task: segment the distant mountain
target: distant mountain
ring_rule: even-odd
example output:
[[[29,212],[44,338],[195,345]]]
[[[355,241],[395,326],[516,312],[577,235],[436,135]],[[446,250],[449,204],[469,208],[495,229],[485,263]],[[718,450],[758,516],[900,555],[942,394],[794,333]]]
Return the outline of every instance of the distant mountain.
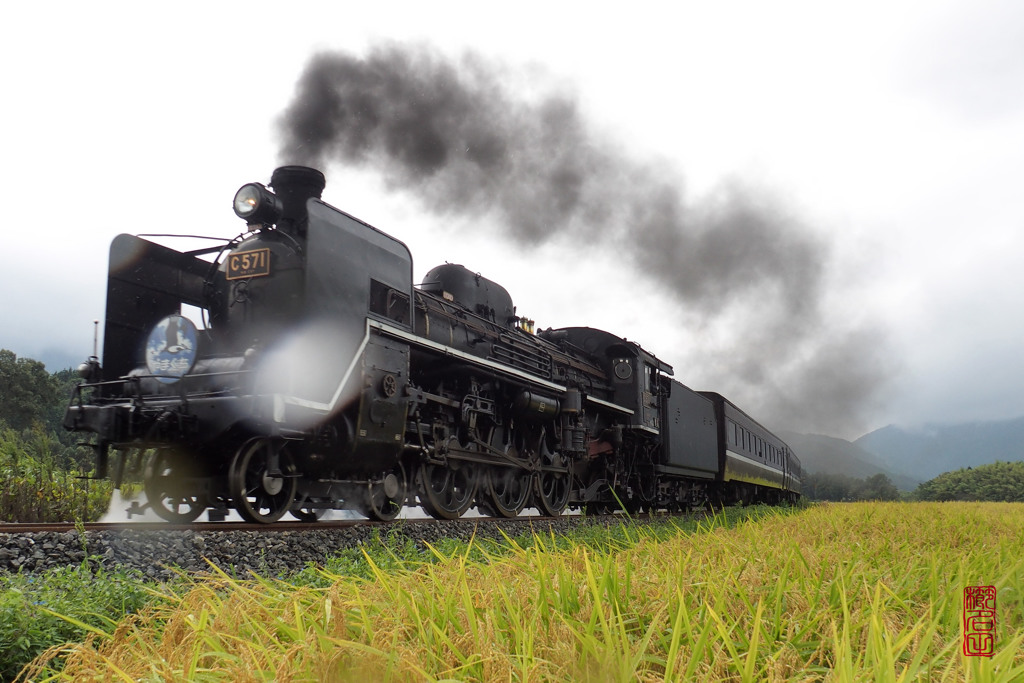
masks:
[[[780,432],[779,436],[789,445],[800,459],[803,468],[809,472],[819,474],[841,474],[860,479],[864,479],[879,473],[887,475],[894,485],[903,490],[914,490],[922,480],[918,477],[894,471],[886,466],[876,457],[859,446],[846,440],[822,435],[787,432]]]
[[[878,462],[894,472],[923,480],[929,480],[945,472],[1001,461],[1024,461],[1024,417],[1009,420],[988,422],[977,422],[953,425],[929,425],[920,429],[910,430],[891,425],[865,435],[855,441],[854,445],[876,456]]]

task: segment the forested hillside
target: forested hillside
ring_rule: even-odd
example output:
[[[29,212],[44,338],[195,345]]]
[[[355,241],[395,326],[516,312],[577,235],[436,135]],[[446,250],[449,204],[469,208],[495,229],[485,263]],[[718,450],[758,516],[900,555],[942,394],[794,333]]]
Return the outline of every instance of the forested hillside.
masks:
[[[816,434],[804,434],[782,431],[780,435],[799,457],[803,468],[806,473],[823,476],[834,482],[855,481],[864,482],[877,475],[882,474],[900,490],[911,491],[923,480],[919,477],[913,477],[899,474],[887,466],[874,455],[855,444],[843,439]]]
[[[885,473],[879,473],[863,479],[841,474],[818,472],[805,472],[802,482],[802,494],[804,498],[814,501],[834,501],[838,502],[861,501],[895,501],[905,497]]]
[[[935,501],[992,501],[1019,502],[1024,501],[1024,462],[997,462],[972,468],[970,467],[944,473],[919,485],[914,495],[920,500]]]
[[[853,443],[875,456],[882,465],[895,474],[916,477],[920,482],[960,468],[973,467],[1003,461],[1024,461],[1024,417],[1007,420],[939,425],[930,425],[917,429],[906,429],[891,425],[862,436]]]
[[[76,371],[65,369],[51,373],[39,361],[18,357],[14,352],[0,348],[0,522],[69,521],[97,519],[107,508],[111,491],[110,482],[86,480],[93,467],[92,450],[76,445],[81,437],[63,430],[61,423],[71,390],[79,380]]]

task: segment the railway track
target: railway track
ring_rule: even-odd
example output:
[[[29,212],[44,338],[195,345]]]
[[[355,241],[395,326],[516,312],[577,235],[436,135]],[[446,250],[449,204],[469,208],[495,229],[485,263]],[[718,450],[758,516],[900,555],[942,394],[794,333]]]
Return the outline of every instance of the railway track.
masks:
[[[418,518],[405,518],[389,522],[361,519],[323,520],[316,522],[283,521],[272,524],[259,524],[232,521],[210,522],[197,522],[189,524],[174,524],[166,522],[95,522],[82,524],[68,523],[0,523],[0,534],[61,533],[80,529],[86,532],[117,531],[184,531],[205,532],[248,531],[271,532],[323,530],[358,527],[381,527],[386,528],[400,524],[415,525],[444,525],[453,522],[477,522],[490,523],[513,522],[552,522],[561,518],[546,516],[526,516],[511,518],[482,516],[461,518],[457,520],[438,520],[430,517]],[[622,517],[608,514],[609,519]],[[648,515],[637,515],[636,518],[646,518]]]
[[[162,521],[144,521],[94,522],[79,524],[69,522],[53,523],[0,523],[0,534],[61,533],[80,529],[86,532],[117,531],[182,531],[205,532],[248,531],[271,532],[323,530],[359,527],[378,527],[387,528],[402,524],[409,525],[433,525],[442,526],[454,523],[518,523],[527,522],[548,523],[569,518],[576,515],[565,515],[558,517],[533,515],[512,518],[483,516],[475,517],[462,517],[456,520],[440,520],[430,517],[416,517],[402,518],[387,522],[365,519],[347,519],[321,520],[316,522],[282,521],[271,524],[261,524],[238,521],[196,522],[188,524],[174,524]],[[645,520],[655,517],[674,516],[668,513],[642,514],[629,515],[630,519]],[[603,515],[587,515],[591,519],[623,520],[625,515],[612,513]]]
[[[88,563],[90,567],[123,568],[141,572],[151,579],[168,579],[183,571],[189,573],[208,572],[212,564],[234,575],[277,575],[323,564],[333,555],[384,539],[396,543],[435,544],[444,539],[496,541],[525,534],[560,535],[580,526],[614,524],[625,519],[622,515],[565,515],[557,517],[525,516],[515,518],[493,517],[470,517],[441,521],[431,518],[406,518],[387,523],[360,519],[326,519],[315,522],[280,522],[268,525],[226,521],[174,525],[164,522],[125,522],[76,524],[0,524],[0,578],[7,572],[33,572]],[[632,519],[641,520],[646,515],[635,515]],[[79,529],[85,533],[68,533]]]

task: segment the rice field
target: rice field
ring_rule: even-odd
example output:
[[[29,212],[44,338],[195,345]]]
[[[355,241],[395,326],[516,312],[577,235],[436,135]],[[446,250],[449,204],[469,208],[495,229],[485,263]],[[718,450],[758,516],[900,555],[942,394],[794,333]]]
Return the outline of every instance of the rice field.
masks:
[[[710,522],[699,531],[656,535],[640,526],[626,527],[631,543],[602,550],[590,544],[561,548],[551,537],[497,551],[470,547],[437,552],[434,561],[385,567],[366,556],[367,572],[361,579],[324,570],[313,583],[259,578],[240,580],[218,573],[167,591],[166,599],[105,629],[94,629],[87,642],[53,649],[23,673],[23,680],[240,681],[1024,681],[1024,533],[1024,505],[993,503],[855,503],[816,506],[795,513],[773,514],[729,528]],[[992,657],[964,656],[964,587],[984,585],[997,588],[997,634]]]

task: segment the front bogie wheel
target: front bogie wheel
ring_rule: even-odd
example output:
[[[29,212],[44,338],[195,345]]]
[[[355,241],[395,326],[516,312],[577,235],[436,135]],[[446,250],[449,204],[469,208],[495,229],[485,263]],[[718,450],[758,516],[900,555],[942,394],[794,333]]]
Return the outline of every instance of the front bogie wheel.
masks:
[[[187,524],[196,520],[207,507],[206,498],[203,492],[198,489],[198,482],[191,474],[195,464],[188,461],[189,454],[166,448],[160,448],[147,459],[143,474],[143,485],[150,508],[161,518],[172,523]]]

